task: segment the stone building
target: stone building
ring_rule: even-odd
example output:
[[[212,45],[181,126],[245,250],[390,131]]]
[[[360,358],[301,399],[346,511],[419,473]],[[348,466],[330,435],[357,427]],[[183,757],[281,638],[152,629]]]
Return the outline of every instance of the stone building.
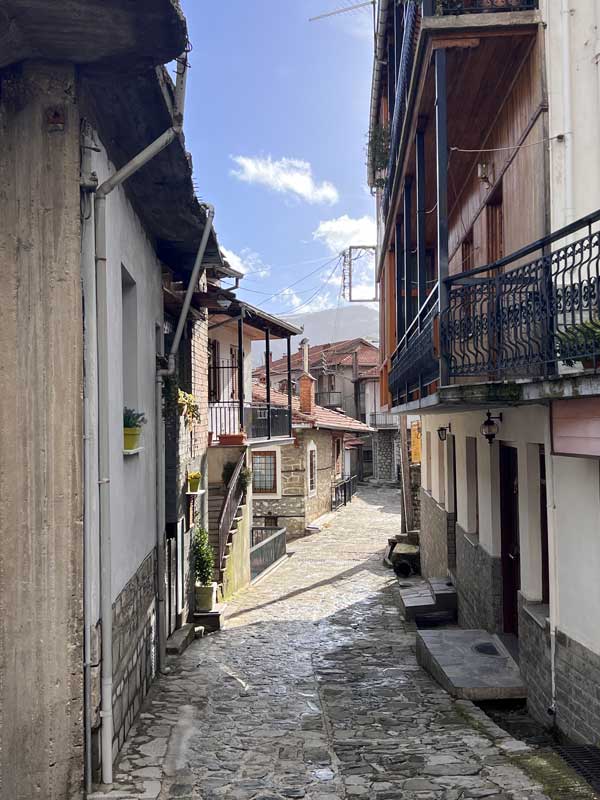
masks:
[[[344,474],[344,437],[355,440],[372,432],[367,425],[341,412],[321,407],[315,403],[315,379],[306,372],[298,378],[299,396],[293,398],[292,415],[293,444],[286,445],[278,452],[269,452],[268,445],[253,451],[253,460],[263,459],[268,451],[275,480],[267,492],[254,480],[253,494],[254,498],[253,513],[254,524],[287,528],[288,539],[304,535],[308,526],[336,506],[336,486],[338,498],[341,490],[350,493],[352,475]],[[258,402],[264,401],[267,389],[265,385],[254,383],[253,398]],[[287,401],[284,395],[273,389],[270,394],[273,404],[283,406]]]
[[[600,104],[597,1],[498,0],[482,3],[442,0],[403,4],[378,2],[377,47],[372,86],[369,179],[377,194],[383,403],[388,411],[422,416],[421,561],[425,577],[451,577],[458,593],[458,616],[461,626],[501,637],[517,653],[531,713],[577,742],[599,744],[600,596],[597,590],[600,457],[600,319],[597,302],[600,238],[599,183],[600,149],[597,133]],[[390,152],[377,151],[382,132],[390,134]]]
[[[187,466],[204,463],[207,440],[206,394],[198,374],[206,367],[206,321],[188,318],[186,294],[227,273],[212,226],[213,210],[197,201],[182,134],[188,42],[185,20],[176,0],[152,0],[143,7],[120,0],[44,4],[7,0],[0,4],[0,275],[2,288],[0,322],[0,618],[0,771],[3,795],[26,800],[36,795],[53,800],[80,797],[91,784],[93,768],[110,784],[113,763],[154,676],[163,665],[168,627],[166,528],[187,515],[196,500],[182,496],[183,469],[176,475],[177,492],[170,506],[166,498],[162,384],[186,358],[195,364],[195,374],[186,385],[203,407],[199,422],[178,434]],[[146,416],[138,446],[124,443],[124,406]],[[163,277],[177,288],[176,301],[166,315]],[[177,84],[161,65],[177,59]],[[180,602],[175,615],[186,614]]]

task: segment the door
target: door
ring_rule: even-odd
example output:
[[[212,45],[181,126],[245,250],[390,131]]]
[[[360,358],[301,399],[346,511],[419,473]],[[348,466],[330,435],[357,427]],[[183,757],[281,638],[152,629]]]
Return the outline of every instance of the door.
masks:
[[[518,634],[518,592],[520,588],[519,506],[518,467],[517,448],[500,444],[500,469],[501,553],[503,588],[503,620],[505,633]]]

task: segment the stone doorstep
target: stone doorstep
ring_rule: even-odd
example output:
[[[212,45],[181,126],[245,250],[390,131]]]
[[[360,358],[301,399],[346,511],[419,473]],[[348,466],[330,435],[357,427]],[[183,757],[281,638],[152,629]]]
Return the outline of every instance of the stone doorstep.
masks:
[[[220,630],[224,627],[224,618],[226,607],[227,607],[225,603],[220,603],[216,605],[214,610],[209,612],[194,612],[194,626],[202,626],[206,632],[214,632]]]
[[[418,663],[454,698],[475,701],[507,699],[522,699],[526,697],[526,689],[518,667],[499,638],[482,630],[439,629],[417,631],[416,650]],[[495,649],[496,655],[481,653],[474,649],[476,645],[483,645]]]
[[[181,655],[194,640],[195,636],[195,628],[193,624],[188,623],[183,625],[180,629],[176,630],[168,639],[166,645],[166,652],[170,655]]]

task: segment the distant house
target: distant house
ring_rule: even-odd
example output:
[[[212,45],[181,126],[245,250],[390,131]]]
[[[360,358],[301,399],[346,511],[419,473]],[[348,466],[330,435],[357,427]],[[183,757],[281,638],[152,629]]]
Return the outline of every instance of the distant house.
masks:
[[[349,500],[356,486],[356,474],[351,471],[352,463],[351,452],[362,446],[362,437],[372,432],[367,425],[341,412],[322,407],[315,402],[316,379],[306,372],[298,377],[299,395],[292,398],[292,431],[295,443],[276,449],[267,443],[252,450],[253,498],[253,526],[270,529],[287,528],[288,539],[303,535],[309,525],[321,516]],[[267,396],[267,385],[255,383],[253,387],[253,400],[257,403],[265,403]],[[269,399],[273,406],[287,407],[288,396],[272,388]]]

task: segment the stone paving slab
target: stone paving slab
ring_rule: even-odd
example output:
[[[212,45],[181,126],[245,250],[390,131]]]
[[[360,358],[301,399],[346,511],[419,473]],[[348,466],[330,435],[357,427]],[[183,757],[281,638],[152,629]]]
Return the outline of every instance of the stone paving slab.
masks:
[[[415,628],[399,614],[399,588],[393,573],[380,564],[387,539],[398,530],[399,491],[392,487],[365,488],[317,534],[291,543],[291,557],[279,569],[228,604],[226,628],[192,644],[174,664],[172,674],[157,679],[116,767],[115,791],[128,798],[207,800],[337,800],[465,800],[479,797],[494,800],[547,800],[539,787],[511,763],[509,753],[525,746],[511,739],[468,701],[455,701],[418,666],[415,655]]]

